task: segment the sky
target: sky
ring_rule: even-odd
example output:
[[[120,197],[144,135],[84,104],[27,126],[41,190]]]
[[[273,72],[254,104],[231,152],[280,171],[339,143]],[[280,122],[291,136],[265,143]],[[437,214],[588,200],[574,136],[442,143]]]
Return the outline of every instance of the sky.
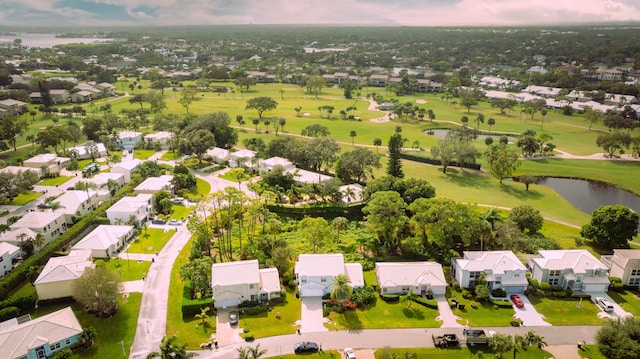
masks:
[[[486,26],[539,25],[631,21],[640,22],[640,0],[0,0],[0,25],[11,26],[25,25],[68,26],[126,26],[145,25],[156,26],[189,25],[271,24],[381,25],[390,26]]]

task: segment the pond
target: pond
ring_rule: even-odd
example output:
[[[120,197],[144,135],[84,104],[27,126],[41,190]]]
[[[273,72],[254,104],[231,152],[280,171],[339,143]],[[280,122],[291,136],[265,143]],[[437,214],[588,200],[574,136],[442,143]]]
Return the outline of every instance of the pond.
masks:
[[[425,130],[424,133],[430,135],[434,135],[440,139],[444,139],[449,131],[451,130],[447,129],[435,129],[431,130]],[[483,140],[487,138],[488,137],[492,137],[496,143],[502,135],[500,134],[494,134],[488,135],[478,134],[476,139]],[[513,136],[507,136],[510,142],[513,142],[518,140],[518,138]]]

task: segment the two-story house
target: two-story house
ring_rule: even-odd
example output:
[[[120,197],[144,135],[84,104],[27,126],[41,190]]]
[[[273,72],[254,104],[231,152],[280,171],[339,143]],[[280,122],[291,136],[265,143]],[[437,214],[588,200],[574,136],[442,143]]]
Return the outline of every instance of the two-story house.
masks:
[[[94,258],[108,258],[116,256],[118,252],[129,240],[133,238],[135,231],[134,227],[129,225],[99,225],[78,243],[73,246],[73,250],[82,249],[91,250],[91,256]]]
[[[640,250],[632,249],[613,249],[613,255],[601,256],[601,262],[609,268],[609,275],[612,277],[616,277],[621,279],[623,285],[628,286],[640,286]]]
[[[45,238],[45,242],[43,245],[49,242],[63,233],[67,230],[67,223],[65,219],[65,214],[61,212],[29,212],[9,227],[13,230],[28,229],[38,234],[42,234]]]
[[[527,264],[532,274],[532,279],[536,280],[540,283],[547,283],[553,286],[559,286],[565,289],[569,288],[575,291],[592,292],[606,292],[610,283],[608,277],[608,268],[588,251],[580,249],[573,250],[540,250],[537,257],[528,258]]]
[[[360,263],[344,263],[344,258],[342,254],[300,254],[298,260],[295,265],[295,275],[301,297],[320,297],[331,293],[334,285],[333,281],[336,276],[341,275],[345,275],[349,279],[351,288],[359,288],[364,286],[362,267]]]
[[[126,150],[133,150],[137,145],[139,143],[143,141],[143,134],[139,132],[129,131],[123,131],[118,133],[117,146]]]
[[[90,189],[86,191],[82,190],[71,190],[64,193],[54,201],[59,203],[61,207],[58,211],[65,214],[65,217],[68,224],[72,224],[77,217],[80,217],[93,211],[98,207],[99,197],[96,191]]]
[[[245,301],[262,301],[280,297],[281,289],[279,275],[276,268],[266,268],[260,269],[259,264],[257,260],[246,260],[242,261],[212,264],[212,274],[211,274],[214,305],[217,308],[224,308],[237,305]]]
[[[452,276],[459,284],[463,288],[475,288],[476,282],[481,275],[484,275],[484,279],[491,290],[496,289],[502,289],[509,293],[522,293],[528,285],[526,274],[527,270],[523,263],[518,259],[512,251],[463,251],[463,258],[456,258],[452,259]]]
[[[13,269],[13,261],[19,257],[21,252],[19,247],[9,243],[5,242],[0,242],[0,277],[3,277]]]
[[[143,223],[147,221],[153,209],[152,199],[153,195],[144,193],[133,197],[128,196],[122,198],[117,202],[106,210],[107,217],[110,223],[116,225],[126,223],[132,218],[138,222]]]

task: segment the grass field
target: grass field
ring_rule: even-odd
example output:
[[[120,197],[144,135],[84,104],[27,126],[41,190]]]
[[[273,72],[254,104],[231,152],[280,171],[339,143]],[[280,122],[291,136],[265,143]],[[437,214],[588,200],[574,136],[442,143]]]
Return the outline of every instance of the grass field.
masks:
[[[579,354],[581,358],[590,359],[608,359],[602,354],[601,354],[599,350],[597,345],[583,345],[583,350],[579,350],[578,353]]]
[[[640,293],[636,290],[626,290],[620,293],[612,290],[610,290],[607,294],[618,304],[626,311],[638,316],[640,315]]]
[[[52,186],[61,185],[69,180],[74,177],[68,176],[57,176],[59,177],[47,178],[46,178],[40,181],[37,185],[46,186]]]
[[[546,321],[555,326],[563,325],[567,326],[576,325],[601,325],[604,321],[596,315],[601,312],[596,305],[590,300],[582,300],[580,307],[579,305],[580,301],[557,298],[543,298],[535,296],[528,296],[529,299],[539,313],[544,315]]]
[[[147,261],[143,261],[129,260],[118,258],[111,258],[113,259],[104,260],[106,267],[110,268],[117,271],[120,275],[122,281],[126,281],[141,280],[144,275],[145,277],[147,273],[152,262]]]
[[[127,249],[126,253],[142,253],[151,254],[156,253],[161,250],[164,246],[175,233],[174,231],[164,231],[163,229],[155,228],[145,228],[130,245]]]
[[[292,324],[296,321],[301,319],[301,300],[291,291],[287,291],[287,302],[281,305],[275,305],[271,311],[254,315],[249,315],[241,313],[239,317],[239,324],[245,331],[249,330],[256,338],[262,338],[272,336],[294,334],[297,328]]]
[[[489,348],[484,348],[480,347],[471,349],[465,346],[454,348],[421,348],[399,349],[380,349],[376,350],[375,355],[376,359],[384,359],[383,352],[388,351],[393,354],[397,354],[399,358],[406,358],[406,353],[413,353],[417,354],[416,359],[465,359],[472,358],[479,353],[483,353],[485,358],[492,358],[497,353]],[[551,354],[535,347],[531,347],[526,351],[520,351],[518,357],[526,354],[526,357],[530,359],[543,359],[552,358]],[[513,354],[513,350],[504,353],[504,358],[510,358]]]
[[[12,200],[11,205],[21,206],[26,204],[32,201],[41,196],[42,196],[42,193],[34,192],[29,192],[25,193],[22,193],[17,196]]]

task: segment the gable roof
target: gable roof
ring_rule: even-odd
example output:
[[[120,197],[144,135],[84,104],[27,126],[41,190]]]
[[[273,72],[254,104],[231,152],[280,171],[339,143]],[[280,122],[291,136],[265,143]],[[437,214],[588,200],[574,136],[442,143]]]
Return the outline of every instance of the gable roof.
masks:
[[[304,275],[312,277],[329,276],[336,276],[341,274],[345,274],[344,258],[342,254],[338,253],[339,254],[300,254],[295,266],[295,272],[299,275]]]
[[[256,156],[256,152],[251,150],[245,149],[243,149],[235,152],[231,152],[230,155],[233,158],[237,158],[235,159],[242,158],[252,158]]]
[[[614,254],[611,257],[612,260],[617,263],[623,267],[625,267],[630,260],[640,259],[640,250],[634,249],[613,249]]]
[[[29,212],[11,226],[12,229],[23,228],[40,229],[53,222],[59,219],[64,223],[64,213],[60,212]]]
[[[136,212],[139,208],[148,206],[151,199],[152,199],[153,195],[149,194],[139,194],[134,197],[124,197],[110,207],[105,211],[110,212]]]
[[[133,226],[123,225],[100,225],[91,232],[73,247],[73,249],[106,249],[113,245],[117,245],[122,237],[132,231]]]
[[[491,270],[493,274],[503,274],[508,271],[526,271],[526,267],[521,262],[512,251],[463,251],[464,259],[460,259],[456,260],[457,265],[464,270],[472,272],[479,272],[487,270]]]
[[[376,272],[378,281],[381,287],[396,286],[419,286],[425,284],[429,284],[433,286],[447,286],[442,267],[439,263],[433,262],[376,262]]]
[[[17,325],[0,329],[0,357],[5,358],[13,358],[20,357],[27,354],[29,350],[41,345],[59,342],[68,338],[78,335],[82,332],[82,328],[70,307],[68,307],[52,313]]]
[[[109,180],[112,180],[117,182],[122,180],[123,182],[124,178],[124,174],[120,173],[112,172],[103,172],[95,175],[91,178],[87,179],[87,181],[96,184],[96,186],[100,187],[107,184]]]
[[[345,273],[349,279],[351,287],[364,287],[364,281],[362,265],[359,263],[345,263],[344,267]]]
[[[5,242],[0,242],[0,256],[2,256],[5,254],[9,254],[10,258],[15,256],[20,252],[20,248],[12,244]]]
[[[259,270],[260,278],[260,286],[262,291],[272,293],[281,291],[279,275],[277,268],[265,268]]]
[[[171,185],[171,181],[174,177],[171,175],[162,175],[159,177],[150,177],[146,179],[136,187],[135,186],[134,191],[158,191],[162,190]]]
[[[61,206],[61,212],[71,214],[75,214],[80,206],[84,203],[88,203],[92,197],[97,196],[97,192],[91,189],[87,191],[81,190],[71,190],[66,192],[56,199],[54,202],[59,202]]]
[[[576,273],[586,273],[587,270],[594,270],[598,269],[607,270],[607,267],[590,253],[588,251],[580,249],[573,250],[541,250],[537,252],[541,257],[532,259],[539,266],[544,269],[553,270],[562,270],[570,268]]]
[[[272,157],[270,158],[262,161],[263,164],[269,166],[274,166],[281,165],[279,166],[285,167],[292,166],[293,164],[290,160],[280,157]]]
[[[216,263],[212,265],[212,286],[227,286],[241,284],[260,283],[259,265],[258,260],[244,260],[246,261],[241,261],[222,263]]]
[[[86,249],[73,249],[67,256],[57,257],[51,257],[34,283],[36,285],[40,284],[57,282],[77,279],[81,277],[87,267],[93,267],[95,266],[91,259],[91,251]]]

